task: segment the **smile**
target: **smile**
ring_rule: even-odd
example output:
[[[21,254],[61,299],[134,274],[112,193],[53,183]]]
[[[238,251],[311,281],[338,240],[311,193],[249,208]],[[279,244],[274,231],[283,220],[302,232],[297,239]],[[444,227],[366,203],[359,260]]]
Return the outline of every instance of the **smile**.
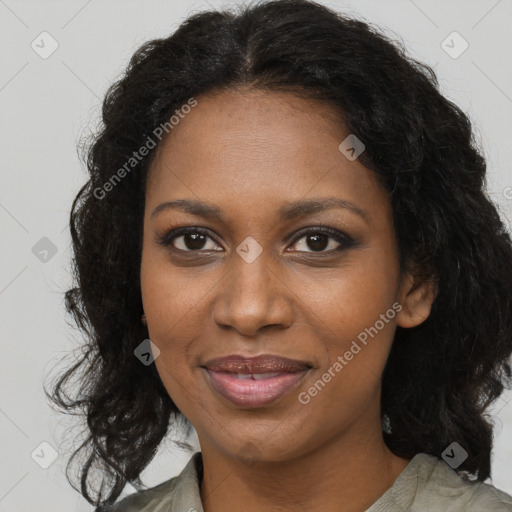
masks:
[[[248,408],[260,407],[271,404],[290,392],[300,384],[310,369],[294,372],[250,373],[236,373],[224,371],[214,371],[203,367],[207,376],[207,381],[214,391],[235,405],[241,407]]]

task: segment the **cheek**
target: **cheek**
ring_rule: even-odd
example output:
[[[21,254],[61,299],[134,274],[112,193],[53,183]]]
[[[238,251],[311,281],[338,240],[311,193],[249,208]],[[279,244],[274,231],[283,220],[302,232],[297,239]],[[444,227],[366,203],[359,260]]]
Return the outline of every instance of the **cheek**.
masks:
[[[297,295],[302,296],[302,310],[307,323],[314,326],[315,335],[325,351],[320,372],[320,379],[324,373],[332,394],[331,400],[346,400],[348,390],[354,396],[369,392],[379,383],[392,343],[396,327],[396,313],[400,307],[396,302],[396,292],[398,285],[398,268],[392,252],[368,250],[359,251],[343,268],[338,268],[329,275],[322,274],[321,280],[308,274],[302,279]]]
[[[180,274],[180,270],[161,260],[143,260],[141,267],[141,291],[145,314],[152,319],[152,324],[156,326],[166,318],[168,325],[172,325],[169,320],[181,318],[193,307],[199,293],[197,283],[188,281]]]
[[[203,406],[201,397],[198,391],[196,379],[198,375],[194,365],[194,354],[196,350],[194,346],[196,333],[191,332],[184,326],[176,325],[173,318],[166,318],[164,314],[161,321],[156,312],[156,321],[151,326],[149,333],[150,339],[160,348],[160,354],[155,360],[155,365],[163,384],[171,398],[182,412],[188,415],[191,404],[196,404],[191,408]]]
[[[149,337],[154,344],[159,348],[160,353],[155,362],[156,367],[164,385],[172,398],[182,395],[186,395],[186,387],[179,384],[187,380],[190,371],[188,343],[192,334],[187,332],[188,319],[198,302],[197,298],[189,290],[195,291],[194,287],[181,286],[175,270],[159,261],[143,254],[141,269],[141,289],[143,305],[147,320]]]
[[[308,315],[308,309],[313,313],[310,318],[315,324],[325,326],[326,334],[346,340],[355,337],[366,328],[374,325],[377,320],[390,309],[397,299],[398,281],[398,268],[393,258],[386,257],[385,251],[362,250],[352,255],[343,265],[329,272],[315,273],[305,272],[295,278],[294,292],[301,299],[303,315]]]
[[[218,272],[213,272],[207,268],[182,268],[172,265],[165,253],[153,255],[148,250],[148,256],[143,255],[141,270],[141,291],[144,310],[148,321],[149,331],[154,340],[187,339],[187,331],[195,324],[197,329],[197,315],[204,314],[206,302],[219,279]],[[209,319],[202,318],[202,324]],[[193,337],[193,331],[188,334]]]
[[[335,410],[339,411],[338,419],[332,418],[333,423],[348,420],[351,415],[362,413],[376,398],[380,387],[382,374],[391,348],[396,327],[395,322],[396,312],[389,301],[376,298],[365,297],[351,301],[340,300],[336,305],[324,310],[324,315],[320,320],[321,335],[317,337],[318,347],[321,343],[325,350],[321,364],[305,391],[304,400],[311,400],[310,409],[329,411]]]

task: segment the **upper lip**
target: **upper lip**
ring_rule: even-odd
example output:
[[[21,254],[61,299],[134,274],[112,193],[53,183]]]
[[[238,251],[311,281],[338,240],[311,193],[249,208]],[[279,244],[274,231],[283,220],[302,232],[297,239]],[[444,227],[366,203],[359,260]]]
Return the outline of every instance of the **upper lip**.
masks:
[[[206,362],[203,366],[212,371],[222,371],[243,374],[258,374],[278,372],[296,372],[310,369],[311,365],[306,362],[287,358],[275,355],[265,354],[254,357],[246,357],[239,355],[233,355],[213,359]]]

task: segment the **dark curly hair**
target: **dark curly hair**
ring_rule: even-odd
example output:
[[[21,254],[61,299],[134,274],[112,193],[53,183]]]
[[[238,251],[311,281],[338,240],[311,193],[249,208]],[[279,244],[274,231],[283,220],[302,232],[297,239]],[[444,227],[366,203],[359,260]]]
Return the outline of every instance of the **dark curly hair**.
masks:
[[[485,409],[499,397],[512,373],[508,362],[512,349],[512,242],[485,190],[486,163],[474,140],[470,119],[453,103],[440,94],[434,70],[408,56],[402,43],[390,39],[378,28],[308,0],[277,0],[236,7],[222,12],[199,12],[186,19],[170,37],[148,41],[135,52],[123,76],[109,88],[103,103],[101,128],[87,147],[86,159],[90,177],[74,199],[70,218],[75,286],[65,293],[65,306],[86,337],[82,357],[53,383],[48,397],[64,411],[79,410],[87,419],[88,437],[70,458],[65,474],[78,453],[87,455],[80,472],[80,492],[93,505],[113,504],[127,482],[141,488],[140,474],[156,454],[158,446],[174,425],[191,432],[191,426],[167,393],[154,365],[143,366],[133,351],[149,335],[141,320],[140,263],[146,176],[156,152],[155,148],[106,194],[97,193],[146,141],[148,137],[187,101],[213,91],[248,87],[265,91],[284,91],[303,97],[321,99],[337,113],[341,124],[363,141],[366,148],[359,161],[375,172],[391,196],[401,269],[414,269],[423,279],[434,280],[438,291],[428,320],[413,329],[398,328],[382,379],[382,413],[389,417],[393,431],[384,434],[387,445],[397,455],[409,459],[421,452],[439,456],[455,440],[470,454],[459,468],[463,476],[484,481],[489,476],[493,426]],[[102,477],[101,487],[89,493],[90,480],[96,470]],[[64,391],[73,383],[73,396]]]

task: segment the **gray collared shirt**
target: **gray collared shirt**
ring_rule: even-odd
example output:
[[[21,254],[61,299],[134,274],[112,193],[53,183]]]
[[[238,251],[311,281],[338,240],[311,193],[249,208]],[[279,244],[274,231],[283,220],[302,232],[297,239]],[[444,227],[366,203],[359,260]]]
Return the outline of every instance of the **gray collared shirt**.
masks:
[[[512,512],[512,497],[488,484],[466,481],[453,470],[442,460],[428,454],[420,453],[415,456],[397,478],[394,483],[366,512]],[[129,495],[111,508],[110,512],[204,512],[200,495],[200,487],[203,469],[201,452],[196,452],[179,475],[152,488]]]

